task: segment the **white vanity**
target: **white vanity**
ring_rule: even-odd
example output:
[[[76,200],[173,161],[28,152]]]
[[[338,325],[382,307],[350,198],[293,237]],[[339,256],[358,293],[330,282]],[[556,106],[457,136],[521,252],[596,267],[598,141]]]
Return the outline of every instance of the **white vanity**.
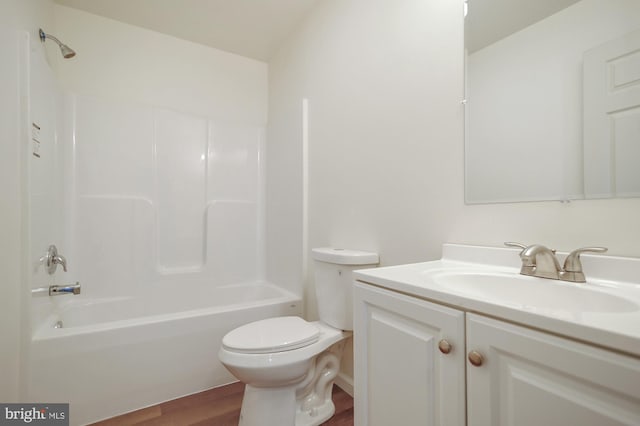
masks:
[[[584,256],[582,261],[587,282],[582,284],[520,275],[519,250],[444,244],[442,260],[437,261],[357,271],[354,290],[355,424],[360,426],[417,425],[537,426],[594,425],[640,425],[640,259],[595,255]]]

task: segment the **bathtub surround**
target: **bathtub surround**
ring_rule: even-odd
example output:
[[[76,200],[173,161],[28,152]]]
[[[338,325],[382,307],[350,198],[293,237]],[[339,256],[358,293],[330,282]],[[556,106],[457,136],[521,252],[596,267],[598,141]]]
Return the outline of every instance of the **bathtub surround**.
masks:
[[[262,168],[260,157],[264,147],[263,127],[219,122],[214,119],[153,106],[75,95],[67,97],[71,146],[67,148],[66,160],[69,165],[65,186],[72,191],[70,204],[67,209],[73,249],[67,256],[75,261],[75,279],[85,284],[85,293],[92,297],[124,296],[148,291],[154,293],[156,283],[177,281],[186,283],[207,282],[214,286],[254,281],[262,277],[262,241],[261,198]]]
[[[266,125],[267,64],[62,6],[55,6],[55,15],[59,35],[82,53],[74,64],[59,63],[62,89],[75,94],[68,116],[75,116],[76,153],[66,155],[78,162],[76,180],[84,182],[76,191],[79,220],[88,232],[86,242],[107,238],[112,253],[123,240],[111,236],[114,231],[131,243],[135,231],[138,247],[128,246],[119,256],[140,278],[140,269],[155,269],[152,281],[165,280],[173,274],[186,274],[190,279],[215,276],[218,284],[253,280],[264,275],[264,129]],[[94,213],[108,205],[112,214],[125,217],[130,229],[99,229],[96,224],[101,218]],[[108,268],[107,264],[89,266],[84,258],[79,264],[95,278]],[[121,172],[118,176],[109,176],[109,170],[116,162]],[[149,254],[133,266],[131,258],[140,259],[139,253]],[[299,283],[287,289],[298,293]],[[124,277],[132,271],[113,272]],[[125,285],[112,280],[109,286]],[[77,253],[88,258],[90,253]]]
[[[264,225],[263,218],[264,129],[266,125],[266,64],[66,7],[55,6],[57,34],[80,52],[74,63],[59,63],[61,87],[75,96],[67,102],[70,139],[76,141],[67,155],[75,175],[67,176],[67,183],[78,182],[72,204],[77,215],[68,229],[77,228],[77,252],[71,253],[88,282],[99,281],[93,288],[102,293],[127,291],[129,277],[135,277],[136,283],[166,281],[178,275],[181,280],[214,279],[217,285],[254,280],[263,276]],[[113,262],[100,261],[106,256],[116,256]]]
[[[71,68],[60,69],[60,89],[38,49],[28,51],[30,117],[42,126],[43,156],[28,161],[31,215],[29,225],[30,259],[38,259],[44,242],[55,242],[68,259],[69,271],[48,276],[34,261],[31,285],[79,281],[84,288],[80,297],[33,297],[31,306],[33,335],[24,390],[27,400],[46,401],[63,400],[71,403],[72,424],[82,424],[234,381],[214,356],[223,334],[245,322],[273,316],[302,314],[299,295],[264,282],[263,164],[266,86],[266,64],[69,9],[57,7],[57,23],[66,30],[56,33],[78,51]],[[169,59],[159,48],[180,52]],[[73,365],[72,369],[50,369],[51,365]],[[130,37],[128,43],[113,43],[120,37]],[[98,382],[100,386],[87,393]]]

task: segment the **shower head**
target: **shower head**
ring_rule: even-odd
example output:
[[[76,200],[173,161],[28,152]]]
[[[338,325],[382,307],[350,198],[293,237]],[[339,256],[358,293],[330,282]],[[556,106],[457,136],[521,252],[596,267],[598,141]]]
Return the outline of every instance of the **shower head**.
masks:
[[[44,43],[47,38],[52,40],[60,46],[61,53],[65,59],[74,57],[77,53],[72,49],[58,40],[57,38],[49,34],[47,34],[41,29],[39,29],[39,34],[40,40]]]

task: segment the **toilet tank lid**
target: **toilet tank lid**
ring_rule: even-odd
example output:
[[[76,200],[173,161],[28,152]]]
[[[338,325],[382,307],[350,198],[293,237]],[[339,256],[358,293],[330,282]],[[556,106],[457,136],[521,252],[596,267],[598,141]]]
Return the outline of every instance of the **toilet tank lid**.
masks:
[[[379,257],[377,253],[350,249],[326,247],[322,248],[316,248],[312,249],[312,255],[314,260],[330,263],[348,265],[374,265],[379,263]]]

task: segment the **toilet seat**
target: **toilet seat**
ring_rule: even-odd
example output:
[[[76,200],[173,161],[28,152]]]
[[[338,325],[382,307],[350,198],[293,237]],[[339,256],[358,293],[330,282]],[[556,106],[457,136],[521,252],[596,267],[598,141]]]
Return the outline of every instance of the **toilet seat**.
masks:
[[[314,324],[306,321],[299,317],[290,316],[288,317],[279,317],[262,320],[250,323],[237,328],[224,336],[222,343],[223,348],[231,352],[250,354],[262,354],[289,351],[305,347],[317,342],[320,336],[320,329]]]

